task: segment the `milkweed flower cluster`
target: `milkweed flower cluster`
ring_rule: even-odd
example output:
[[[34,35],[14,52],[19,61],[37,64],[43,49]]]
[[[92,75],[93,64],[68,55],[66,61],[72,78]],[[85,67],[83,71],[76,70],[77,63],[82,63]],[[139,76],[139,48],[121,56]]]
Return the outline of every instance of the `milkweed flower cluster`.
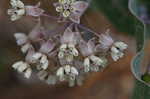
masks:
[[[115,41],[109,34],[110,33],[97,34],[87,40],[83,35],[89,29],[85,29],[80,30],[81,26],[80,21],[81,16],[85,11],[88,7],[89,3],[85,1],[73,0],[60,0],[56,3],[54,3],[54,7],[56,7],[56,12],[61,13],[58,19],[59,21],[60,17],[65,19],[67,24],[69,23],[63,32],[61,29],[57,35],[47,35],[47,32],[44,27],[41,23],[41,17],[39,16],[45,15],[44,10],[40,8],[40,2],[35,6],[24,5],[21,0],[10,0],[12,8],[8,10],[8,14],[11,16],[11,20],[14,21],[20,18],[25,15],[28,15],[39,18],[37,25],[28,33],[15,33],[14,36],[16,40],[17,45],[21,47],[21,52],[25,55],[25,59],[14,63],[12,67],[20,73],[24,74],[24,77],[30,78],[33,72],[36,72],[39,79],[53,85],[59,83],[57,82],[62,82],[67,81],[69,84],[69,86],[73,86],[76,84],[81,86],[84,76],[92,72],[97,72],[104,69],[109,63],[108,56],[110,55],[114,61],[116,61],[124,56],[124,52],[127,48],[127,44],[123,42],[119,41]]]

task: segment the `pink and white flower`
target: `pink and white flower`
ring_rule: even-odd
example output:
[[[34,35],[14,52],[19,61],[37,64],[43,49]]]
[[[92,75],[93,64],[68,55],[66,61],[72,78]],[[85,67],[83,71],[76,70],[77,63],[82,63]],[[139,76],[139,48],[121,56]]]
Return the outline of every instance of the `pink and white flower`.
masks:
[[[116,61],[124,56],[123,50],[124,52],[125,48],[126,50],[128,45],[123,42],[119,41],[118,43],[118,41],[116,42],[113,40],[111,36],[107,33],[105,34],[101,34],[99,41],[101,45],[101,48],[107,51],[109,51],[110,49],[111,56],[114,61]]]
[[[80,75],[79,74],[78,70],[74,67],[69,65],[65,65],[65,66],[59,68],[56,72],[56,76],[59,77],[59,80],[62,81],[66,80],[68,76],[70,78],[68,79],[75,80],[76,76]]]
[[[95,56],[95,45],[93,41],[91,40],[90,39],[87,43],[84,41],[83,41],[79,44],[80,50],[82,54],[85,58],[83,63],[84,67],[84,71],[87,72],[89,72],[91,67],[92,66],[96,66],[94,67],[100,66],[105,67],[105,66],[107,62],[107,60],[103,58],[101,58],[97,56]]]
[[[75,57],[79,55],[79,53],[75,46],[76,46],[77,42],[77,35],[79,35],[75,32],[71,32],[73,31],[70,29],[70,27],[66,29],[62,37],[61,38],[61,44],[58,55],[59,59],[65,58],[68,62],[74,61],[73,60],[74,55]]]
[[[88,3],[84,1],[69,0],[60,0],[56,3],[54,3],[55,8],[56,6],[56,11],[59,12],[62,17],[67,18],[68,18],[72,21],[76,23],[80,23],[80,18],[85,11],[88,7]]]
[[[15,63],[11,66],[20,73],[24,73],[24,77],[26,78],[30,78],[30,77],[32,73],[32,69],[31,69],[29,64],[25,62],[21,61],[19,61]]]

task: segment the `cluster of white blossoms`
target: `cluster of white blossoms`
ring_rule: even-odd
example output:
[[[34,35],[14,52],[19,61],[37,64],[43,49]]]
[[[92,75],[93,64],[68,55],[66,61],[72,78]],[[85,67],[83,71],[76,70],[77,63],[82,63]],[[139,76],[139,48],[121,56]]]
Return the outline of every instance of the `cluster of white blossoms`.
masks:
[[[44,13],[44,10],[39,8],[40,4],[40,1],[37,5],[33,6],[28,5],[30,6],[25,6],[23,2],[20,0],[10,0],[10,3],[12,7],[11,9],[8,9],[8,15],[12,16],[11,17],[11,21],[15,21],[21,18],[22,16],[26,15],[31,16],[38,17]]]
[[[25,62],[21,61],[17,62],[12,66],[15,70],[16,70],[21,73],[24,73],[24,77],[29,78],[30,78],[32,71],[32,70],[29,64]]]
[[[55,8],[56,6],[56,11],[60,13],[60,17],[61,16],[65,18],[68,18],[72,21],[76,23],[80,23],[80,18],[84,12],[87,8],[89,4],[87,4],[89,3],[84,1],[70,0],[60,0],[56,3],[54,3]]]
[[[14,63],[12,67],[20,73],[24,74],[24,77],[29,78],[31,77],[32,72],[35,72],[40,80],[52,85],[56,84],[59,82],[68,82],[71,87],[76,84],[81,86],[84,76],[92,72],[97,72],[105,69],[111,59],[108,58],[111,56],[112,60],[116,61],[124,56],[124,52],[128,46],[124,42],[116,41],[108,34],[108,30],[106,33],[100,34],[95,35],[89,39],[85,38],[84,33],[90,29],[82,28],[80,24],[80,20],[81,16],[85,11],[90,3],[85,1],[73,0],[60,0],[56,3],[54,3],[57,12],[61,14],[58,19],[59,21],[60,17],[68,20],[64,26],[64,30],[56,30],[60,32],[55,34],[47,31],[41,21],[43,19],[39,16],[45,15],[48,16],[43,9],[39,8],[40,4],[39,2],[36,6],[25,6],[21,0],[10,0],[12,8],[8,10],[8,14],[11,15],[11,20],[14,21],[21,18],[23,15],[27,15],[37,17],[39,19],[37,24],[28,34],[22,33],[15,33],[14,36],[16,39],[17,45],[21,47],[21,52],[25,55],[25,59]],[[79,30],[82,29],[82,31]]]
[[[25,13],[25,7],[23,3],[24,2],[22,2],[19,0],[11,0],[10,3],[12,7],[13,8],[8,10],[8,14],[11,15],[11,20],[14,21],[22,17]]]

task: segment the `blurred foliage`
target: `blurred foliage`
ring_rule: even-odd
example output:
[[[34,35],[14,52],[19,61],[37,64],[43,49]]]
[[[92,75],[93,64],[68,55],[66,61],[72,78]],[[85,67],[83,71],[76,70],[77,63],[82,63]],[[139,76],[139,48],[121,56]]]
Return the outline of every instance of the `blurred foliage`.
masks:
[[[134,31],[135,32],[133,28],[135,24],[134,22],[135,22],[134,18],[131,14],[128,8],[128,0],[93,0],[92,5],[92,6],[95,10],[99,10],[104,13],[104,14],[114,25],[120,32],[124,32],[130,34],[130,35],[134,35]]]
[[[150,88],[148,83],[149,81],[149,75],[146,75],[142,76],[142,73],[143,75],[145,71],[147,71],[149,64],[149,60],[150,62],[149,57],[150,53],[149,49],[150,31],[150,26],[148,22],[146,22],[150,20],[148,14],[149,16],[148,12],[143,11],[141,14],[140,11],[141,4],[144,8],[148,9],[147,4],[143,4],[146,3],[146,0],[143,0],[143,2],[140,0],[130,0],[129,6],[130,10],[135,17],[139,19],[140,22],[141,20],[141,24],[142,22],[144,27],[143,34],[144,38],[142,46],[138,48],[137,49],[138,53],[136,57],[133,59],[132,70],[132,71],[134,75],[138,80],[136,82],[134,90],[133,97],[131,98],[136,99],[149,99],[150,95]],[[144,18],[146,18],[146,20],[144,19],[143,21],[143,17],[142,17],[140,16],[144,16]],[[140,36],[137,38],[141,39],[139,38],[143,39]],[[137,43],[137,45],[139,45],[142,43]]]
[[[113,23],[120,32],[125,32],[135,37],[137,42],[137,52],[139,52],[135,58],[134,58],[132,66],[132,71],[134,75],[138,80],[137,82],[136,80],[136,84],[133,96],[133,99],[149,99],[150,95],[149,90],[150,92],[150,88],[147,86],[145,85],[149,85],[142,80],[149,80],[149,79],[148,75],[144,76],[142,76],[142,69],[147,69],[146,63],[144,62],[149,63],[149,56],[147,60],[146,59],[147,57],[150,52],[146,50],[148,42],[150,39],[150,26],[148,22],[149,20],[149,10],[146,9],[149,9],[150,1],[148,0],[94,0],[94,1],[92,4],[95,9],[98,10],[102,11],[107,18]],[[129,5],[129,10],[128,7],[128,3]],[[144,11],[143,9],[144,7]],[[141,78],[142,77],[144,78]]]

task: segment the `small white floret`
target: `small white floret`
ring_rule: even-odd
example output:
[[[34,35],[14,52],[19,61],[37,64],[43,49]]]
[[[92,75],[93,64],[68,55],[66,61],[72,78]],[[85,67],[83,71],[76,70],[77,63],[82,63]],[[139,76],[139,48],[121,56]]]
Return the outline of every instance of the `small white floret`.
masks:
[[[30,68],[28,68],[24,73],[25,78],[28,78],[29,79],[32,73],[32,69]]]

